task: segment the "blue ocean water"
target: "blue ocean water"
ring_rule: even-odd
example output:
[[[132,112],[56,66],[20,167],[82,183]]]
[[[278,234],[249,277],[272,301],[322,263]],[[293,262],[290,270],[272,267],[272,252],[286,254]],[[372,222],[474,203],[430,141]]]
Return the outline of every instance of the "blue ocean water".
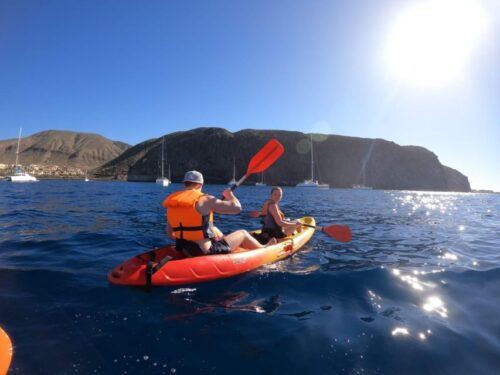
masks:
[[[28,185],[0,183],[0,324],[14,341],[14,356],[10,374],[129,374],[254,373],[323,374],[494,374],[500,370],[500,195],[351,190],[304,191],[285,187],[282,207],[288,217],[314,216],[319,224],[341,223],[351,226],[355,237],[350,244],[341,244],[317,232],[307,247],[290,259],[238,277],[180,288],[164,287],[148,292],[141,289],[109,285],[105,276],[110,269],[137,253],[166,244],[162,199],[178,186],[163,188],[155,184],[114,182],[46,181]],[[242,187],[237,192],[247,213],[261,206],[270,188]],[[240,228],[256,228],[259,223],[244,213],[238,216],[218,218],[217,225],[225,232]],[[219,195],[224,186],[206,186],[208,192]]]

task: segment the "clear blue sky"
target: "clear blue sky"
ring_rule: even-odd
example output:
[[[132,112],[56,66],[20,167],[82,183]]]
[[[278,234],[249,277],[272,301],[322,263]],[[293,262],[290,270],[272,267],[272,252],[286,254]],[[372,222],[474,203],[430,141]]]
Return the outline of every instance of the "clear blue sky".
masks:
[[[478,1],[488,16],[488,25],[471,54],[460,80],[437,88],[416,86],[396,78],[383,57],[392,23],[412,1],[369,0],[349,1],[104,1],[34,1],[4,0],[0,3],[0,139],[15,138],[21,125],[27,135],[46,129],[61,129],[99,133],[109,138],[134,144],[169,132],[203,126],[218,126],[233,131],[245,128],[266,128],[325,132],[352,136],[385,138],[400,144],[424,146],[437,154],[442,162],[467,174],[474,188],[500,189],[500,56],[499,6],[496,0]]]

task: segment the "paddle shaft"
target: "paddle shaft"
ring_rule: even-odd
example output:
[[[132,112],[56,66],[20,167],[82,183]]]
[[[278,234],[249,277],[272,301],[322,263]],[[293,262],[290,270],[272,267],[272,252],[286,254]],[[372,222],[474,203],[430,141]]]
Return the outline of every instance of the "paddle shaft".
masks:
[[[240,178],[237,182],[230,187],[231,191],[233,191],[235,190],[248,178],[249,174],[246,174]],[[224,200],[225,199],[222,195],[222,200]]]
[[[315,226],[307,224],[301,223],[299,224],[302,226],[308,227],[318,230],[323,231],[323,227],[321,226]]]
[[[309,227],[318,230],[323,231],[323,228],[325,227],[319,226],[315,226],[307,224],[301,223],[299,224],[302,226]],[[258,213],[258,217],[257,215],[251,217],[257,218],[260,217],[264,217],[265,215]],[[257,213],[257,211],[253,211],[256,213]]]
[[[246,174],[240,178],[236,183],[231,186],[231,191],[233,191],[237,188],[247,179],[249,175],[247,174]]]
[[[340,225],[319,226],[315,226],[308,224],[300,223],[300,225],[318,230],[335,239],[341,242],[349,242],[352,238],[352,234],[351,230],[348,226]],[[254,218],[263,217],[263,215],[258,211],[251,211],[250,216]]]

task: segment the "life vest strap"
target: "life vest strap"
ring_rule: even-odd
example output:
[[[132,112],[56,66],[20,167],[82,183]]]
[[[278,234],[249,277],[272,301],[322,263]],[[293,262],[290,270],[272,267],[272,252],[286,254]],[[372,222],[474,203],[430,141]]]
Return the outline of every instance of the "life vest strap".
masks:
[[[177,227],[173,227],[172,230],[172,231],[176,232],[189,231],[197,231],[206,229],[206,227],[202,226],[198,226],[188,227],[181,226]]]
[[[149,261],[146,265],[145,278],[145,286],[147,291],[151,291],[152,285],[152,279],[153,275],[163,267],[169,261],[174,258],[170,256],[165,256],[161,261],[156,264],[155,265],[153,261]]]
[[[202,225],[196,226],[184,226],[180,221],[178,226],[172,228],[172,232],[180,232],[180,239],[184,241],[184,232],[192,232],[201,231],[203,234],[203,238],[211,238],[215,237],[214,232],[213,234],[212,227],[211,214],[201,216],[202,220]]]

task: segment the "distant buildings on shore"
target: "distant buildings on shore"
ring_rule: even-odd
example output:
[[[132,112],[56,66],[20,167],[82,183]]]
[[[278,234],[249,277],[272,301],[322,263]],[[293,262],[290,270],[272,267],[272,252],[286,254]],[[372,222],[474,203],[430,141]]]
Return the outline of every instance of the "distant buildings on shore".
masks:
[[[27,164],[29,165],[20,165],[28,173],[37,177],[46,178],[85,178],[85,169],[74,167],[69,166],[47,165]],[[7,176],[13,173],[15,168],[14,164],[0,164],[0,176]]]
[[[470,192],[477,193],[485,193],[489,194],[494,193],[499,193],[497,192],[492,190],[482,189],[472,189],[472,191]]]

